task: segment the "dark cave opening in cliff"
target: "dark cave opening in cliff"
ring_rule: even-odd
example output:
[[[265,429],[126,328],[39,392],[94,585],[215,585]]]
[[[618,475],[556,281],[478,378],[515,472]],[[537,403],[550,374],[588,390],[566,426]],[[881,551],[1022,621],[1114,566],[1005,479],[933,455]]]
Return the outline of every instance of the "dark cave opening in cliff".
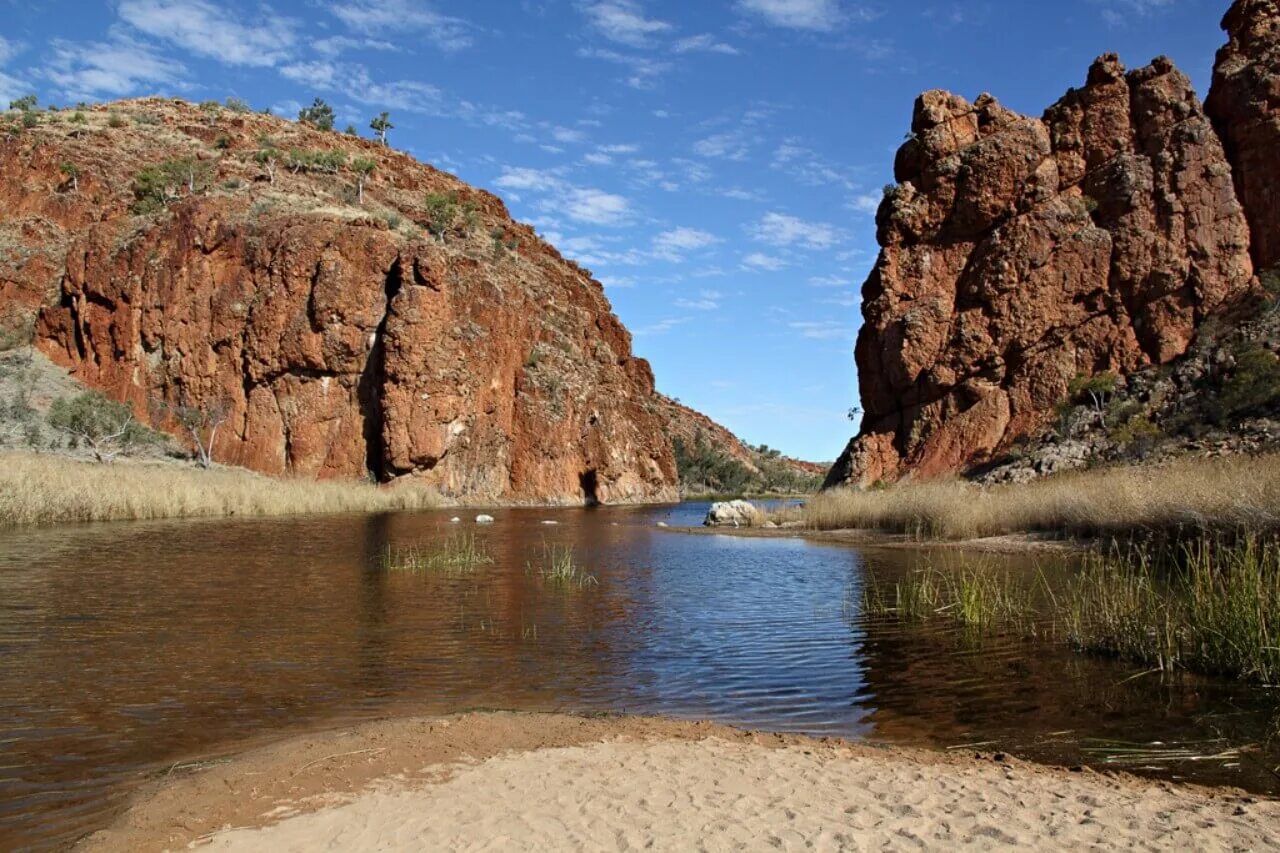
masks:
[[[584,505],[589,506],[596,506],[600,503],[598,495],[598,473],[593,469],[580,474],[580,485],[583,497]]]
[[[403,270],[401,260],[397,259],[387,271],[384,282],[385,302],[382,317],[376,329],[373,342],[358,384],[357,392],[362,420],[362,432],[365,444],[366,468],[371,478],[379,482],[386,481],[389,477],[383,433],[383,410],[382,389],[385,376],[385,337],[392,301],[403,288]]]

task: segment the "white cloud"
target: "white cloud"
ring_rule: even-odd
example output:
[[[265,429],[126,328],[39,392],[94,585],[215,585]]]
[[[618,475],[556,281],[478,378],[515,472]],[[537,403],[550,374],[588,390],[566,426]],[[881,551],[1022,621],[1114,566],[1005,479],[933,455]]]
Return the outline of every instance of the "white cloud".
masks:
[[[703,157],[739,161],[746,160],[749,156],[751,141],[741,131],[730,131],[709,136],[694,142],[693,149],[696,154]]]
[[[701,290],[697,299],[681,298],[677,299],[675,303],[676,307],[694,310],[706,311],[715,310],[720,307],[720,300],[724,297],[722,292],[714,290]]]
[[[718,238],[708,232],[688,227],[678,227],[659,234],[653,239],[653,250],[656,257],[668,260],[680,260],[687,253],[707,248],[719,242]]]
[[[598,166],[610,166],[613,162],[613,158],[608,154],[600,152],[593,152],[584,155],[583,160],[588,164]]]
[[[794,246],[807,249],[828,249],[840,240],[840,232],[833,226],[826,223],[805,221],[790,215],[774,212],[769,212],[751,228],[751,234],[756,240],[776,246]]]
[[[668,318],[647,326],[637,328],[633,330],[633,336],[647,336],[665,333],[682,324],[689,322],[691,318],[685,317],[680,318]]]
[[[672,25],[665,21],[646,17],[643,8],[634,0],[602,0],[585,5],[582,9],[592,26],[609,40],[634,47],[644,47],[650,44],[651,37],[672,30]]]
[[[1093,4],[1102,7],[1102,16],[1107,23],[1112,26],[1121,26],[1132,22],[1136,18],[1144,18],[1160,10],[1170,8],[1174,5],[1175,0],[1090,0]]]
[[[393,43],[384,40],[369,38],[354,38],[346,36],[333,36],[313,41],[309,44],[317,53],[329,57],[333,57],[345,52],[360,50],[365,51],[378,51],[395,52],[399,50]]]
[[[849,286],[853,283],[850,279],[839,276],[830,275],[828,276],[814,276],[809,278],[809,284],[814,287],[831,288],[845,287]]]
[[[502,189],[520,191],[525,190],[537,192],[553,192],[564,186],[564,181],[554,171],[515,167],[506,167],[502,175],[494,181],[494,185]]]
[[[20,52],[22,46],[17,43],[0,36],[0,65],[4,65],[8,62]]]
[[[321,61],[294,63],[280,67],[280,73],[288,79],[322,89],[337,91],[362,103],[399,110],[437,115],[444,111],[442,92],[437,87],[417,81],[407,80],[380,82],[374,81],[363,65]]]
[[[471,26],[464,20],[439,13],[422,0],[352,0],[329,7],[329,11],[351,29],[364,34],[396,34],[408,31],[421,32],[438,48],[447,52],[454,52],[470,47],[474,43]]]
[[[711,34],[701,34],[680,39],[676,41],[672,48],[676,53],[704,52],[717,53],[727,55],[737,55],[741,52],[731,45],[721,41]]]
[[[159,55],[150,47],[120,34],[114,34],[109,42],[72,42],[57,40],[51,43],[52,55],[43,74],[72,100],[91,100],[105,96],[121,96],[135,94],[145,86],[172,86],[181,88],[185,67],[179,63]]]
[[[851,209],[861,213],[875,215],[879,208],[881,201],[881,196],[869,193],[864,194],[860,194],[851,199],[848,205]]]
[[[795,321],[788,323],[789,327],[799,332],[801,336],[809,339],[826,340],[844,337],[851,337],[851,331],[845,323],[838,321]]]
[[[743,257],[742,262],[745,267],[753,270],[776,271],[780,270],[786,267],[787,263],[784,259],[758,252],[754,252]]]
[[[564,179],[558,171],[513,167],[504,167],[503,173],[492,182],[497,188],[518,193],[525,191],[541,196],[536,207],[549,214],[567,217],[577,222],[604,227],[614,227],[629,223],[633,215],[630,201],[625,197],[596,188],[577,186]],[[580,251],[588,251],[594,247],[584,245],[570,248]]]
[[[557,142],[567,144],[579,144],[586,141],[587,137],[584,132],[576,129],[557,126],[552,129],[552,137]]]
[[[598,281],[606,288],[611,290],[632,288],[637,284],[634,278],[623,276],[599,276]]]
[[[590,48],[579,50],[578,55],[583,58],[596,59],[624,66],[630,70],[630,76],[626,78],[627,85],[640,90],[652,88],[654,79],[669,71],[672,67],[672,63],[647,57],[624,54],[608,49]]]
[[[838,0],[738,0],[738,8],[743,11],[761,17],[771,24],[787,28],[818,31],[832,31],[845,19]]]
[[[169,42],[193,54],[233,65],[256,66],[272,66],[290,56],[296,38],[294,22],[273,13],[265,7],[252,17],[237,16],[224,7],[200,0],[121,0],[118,9],[119,17],[138,31]]]
[[[565,215],[577,221],[602,226],[616,226],[627,222],[631,217],[630,203],[627,199],[619,195],[592,188],[572,187],[563,199]]]

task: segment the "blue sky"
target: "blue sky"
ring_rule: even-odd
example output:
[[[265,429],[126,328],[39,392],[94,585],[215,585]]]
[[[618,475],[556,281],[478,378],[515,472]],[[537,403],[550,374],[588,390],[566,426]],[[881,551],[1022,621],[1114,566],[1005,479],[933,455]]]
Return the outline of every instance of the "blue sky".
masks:
[[[860,319],[856,294],[875,257],[874,212],[919,91],[945,87],[971,98],[986,90],[1014,109],[1037,114],[1082,79],[1096,54],[1116,50],[1131,68],[1168,53],[1205,94],[1227,0],[1004,0],[862,2],[858,0],[354,0],[326,3],[309,0],[146,0],[25,2],[0,0],[0,103],[32,91],[46,104],[163,93],[198,100],[236,96],[289,117],[318,95],[364,132],[376,111],[392,112],[392,144],[505,197],[513,213],[595,273],[656,374],[659,388],[726,424],[745,439],[818,461],[835,458],[854,429],[845,413],[858,400],[851,346]]]

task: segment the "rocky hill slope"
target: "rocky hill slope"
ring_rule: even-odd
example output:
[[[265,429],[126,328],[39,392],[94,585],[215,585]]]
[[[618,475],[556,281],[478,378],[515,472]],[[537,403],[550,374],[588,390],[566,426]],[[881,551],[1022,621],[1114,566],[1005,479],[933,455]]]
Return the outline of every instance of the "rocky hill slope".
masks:
[[[7,337],[33,335],[36,346],[82,382],[131,403],[140,418],[177,433],[176,412],[223,421],[214,450],[215,459],[272,474],[330,477],[418,478],[449,496],[473,500],[584,502],[664,501],[676,498],[677,468],[649,365],[631,354],[630,335],[614,316],[598,282],[510,217],[501,200],[374,142],[217,105],[148,99],[58,111],[12,111],[0,117],[0,321]]]
[[[857,360],[865,413],[862,429],[827,477],[828,486],[954,474],[991,461],[1050,427],[1064,402],[1091,376],[1123,376],[1180,360],[1209,320],[1234,324],[1263,298],[1255,270],[1266,272],[1279,261],[1280,205],[1274,186],[1280,163],[1280,9],[1274,0],[1237,0],[1223,21],[1231,40],[1220,54],[1206,113],[1186,77],[1164,57],[1127,74],[1116,56],[1103,56],[1090,69],[1085,87],[1070,92],[1039,119],[1017,115],[985,94],[972,104],[948,92],[927,92],[917,101],[911,135],[896,156],[897,186],[888,189],[877,218],[881,256],[863,291],[864,326],[858,338]]]
[[[745,443],[721,424],[671,398],[658,394],[658,407],[674,447],[681,492],[686,495],[729,494],[803,493],[815,491],[830,465],[794,459],[764,445],[754,447]]]

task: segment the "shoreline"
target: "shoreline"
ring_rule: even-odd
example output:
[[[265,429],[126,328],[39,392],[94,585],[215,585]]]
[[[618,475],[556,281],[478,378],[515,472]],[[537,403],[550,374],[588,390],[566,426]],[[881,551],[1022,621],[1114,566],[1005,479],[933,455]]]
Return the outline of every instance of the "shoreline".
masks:
[[[1149,780],[1118,772],[1055,768],[1001,755],[950,752],[757,732],[712,723],[645,717],[490,712],[390,719],[290,737],[213,761],[174,764],[167,774],[141,787],[112,825],[83,839],[76,848],[87,851],[160,850],[207,842],[211,849],[312,849],[330,843],[358,849],[407,849],[498,846],[541,847],[550,842],[579,849],[650,844],[686,848],[697,841],[726,846],[773,837],[786,849],[808,840],[835,846],[873,846],[913,839],[927,846],[960,845],[1122,846],[1129,840],[1169,847],[1224,844],[1241,848],[1280,847],[1280,802],[1238,791]]]
[[[1071,538],[1049,533],[1016,533],[969,539],[917,539],[908,535],[880,530],[857,528],[830,530],[817,530],[806,528],[717,527],[666,527],[663,532],[693,536],[712,536],[723,535],[744,538],[793,539],[868,548],[904,550],[951,550],[999,554],[1046,553],[1072,553],[1089,549],[1095,540]]]

